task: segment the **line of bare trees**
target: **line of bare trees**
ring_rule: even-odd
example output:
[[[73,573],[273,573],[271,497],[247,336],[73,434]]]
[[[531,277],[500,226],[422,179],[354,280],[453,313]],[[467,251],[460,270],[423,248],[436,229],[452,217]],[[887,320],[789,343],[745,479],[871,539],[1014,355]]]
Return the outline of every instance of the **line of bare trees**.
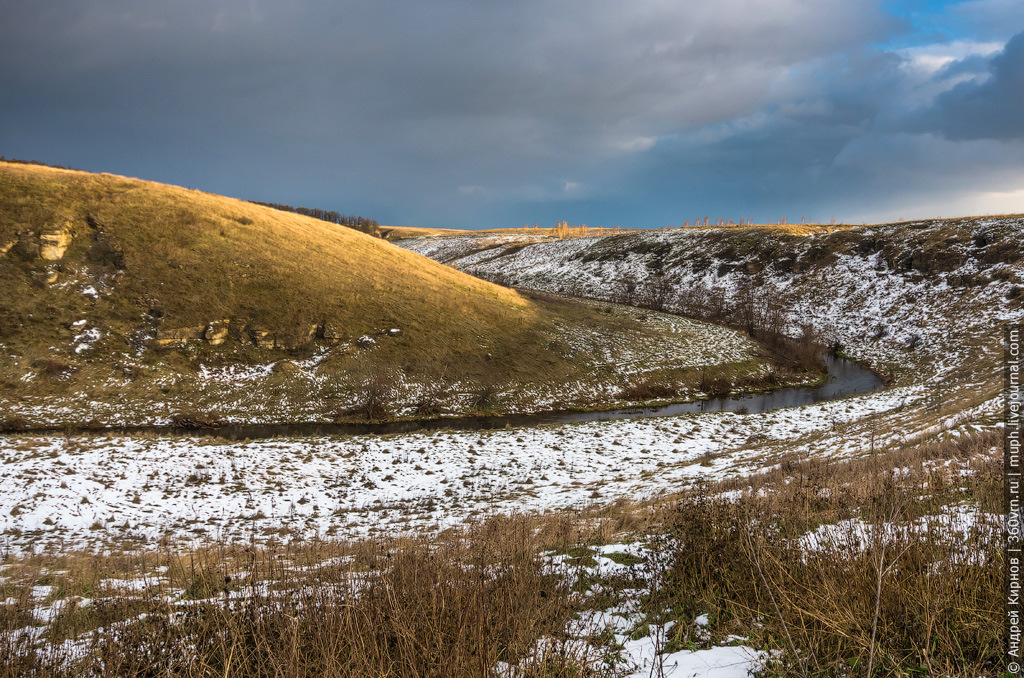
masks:
[[[617,279],[602,299],[631,306],[678,314],[739,329],[758,342],[781,366],[810,371],[824,370],[824,355],[835,352],[841,347],[836,339],[806,323],[797,323],[795,334],[789,321],[792,303],[773,285],[754,278],[744,282],[732,296],[721,288],[698,286],[681,288],[665,273],[657,273],[642,279],[626,274]],[[467,273],[506,286],[514,286],[519,282],[506,273],[488,271],[485,275],[479,269],[467,269]],[[564,294],[586,298],[594,296],[592,291],[567,281],[558,291]]]
[[[616,302],[654,310],[671,312],[740,329],[757,341],[779,362],[786,366],[807,370],[820,370],[824,368],[823,358],[826,352],[838,350],[837,342],[815,330],[809,323],[799,323],[796,335],[788,331],[791,304],[774,286],[751,279],[743,283],[735,293],[729,296],[724,289],[697,286],[680,289],[664,274],[656,274],[641,282],[629,276],[620,279],[614,292]]]
[[[345,226],[378,237],[382,237],[378,221],[360,216],[343,215],[337,211],[303,207],[295,207],[285,204],[257,201],[248,201],[251,203],[287,212],[295,213],[331,223]]]

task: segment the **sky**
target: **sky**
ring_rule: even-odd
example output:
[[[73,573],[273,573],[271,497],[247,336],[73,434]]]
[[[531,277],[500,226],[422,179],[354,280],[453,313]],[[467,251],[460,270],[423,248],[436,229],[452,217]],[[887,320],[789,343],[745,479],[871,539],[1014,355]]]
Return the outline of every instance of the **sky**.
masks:
[[[665,227],[699,219],[869,222],[957,215],[1024,212],[1024,3],[1019,0],[628,0],[365,0],[148,0],[0,0],[0,155],[149,179],[241,198],[336,210],[393,225],[472,228],[506,227],[563,220],[592,226]]]

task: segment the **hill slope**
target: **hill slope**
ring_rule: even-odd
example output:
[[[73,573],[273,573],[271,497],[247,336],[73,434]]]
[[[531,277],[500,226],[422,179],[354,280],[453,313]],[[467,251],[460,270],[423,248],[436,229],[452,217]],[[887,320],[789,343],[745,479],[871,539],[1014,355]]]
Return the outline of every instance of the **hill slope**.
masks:
[[[758,229],[681,229],[566,240],[479,235],[407,239],[397,243],[482,278],[510,285],[664,309],[715,321],[740,322],[745,313],[776,313],[792,335],[806,324],[831,337],[855,358],[866,361],[898,385],[926,385],[938,411],[961,410],[997,396],[1001,387],[1002,323],[1024,319],[1024,216],[1005,216],[891,224],[808,234]]]
[[[510,318],[527,321],[535,314],[529,303],[512,291],[471,279],[348,228],[204,193],[125,178],[30,166],[0,164],[0,242],[14,254],[34,254],[34,239],[68,245],[60,259],[23,256],[29,273],[57,272],[57,285],[71,284],[73,275],[88,275],[101,294],[98,299],[121,310],[159,315],[162,328],[189,327],[224,318],[246,318],[276,334],[286,334],[308,321],[333,322],[352,334],[400,323],[412,329],[428,326],[456,337],[485,330]],[[456,322],[435,326],[438,305],[472,316],[472,327],[460,328]],[[14,268],[9,266],[4,271],[10,284]],[[50,246],[49,257],[56,257],[56,249]]]
[[[202,192],[131,179],[29,165],[0,163],[0,322],[0,418],[49,425],[98,419],[102,424],[162,422],[175,415],[256,420],[289,420],[462,412],[470,406],[525,410],[556,404],[592,407],[625,387],[635,374],[736,361],[749,373],[761,365],[750,342],[728,330],[698,324],[650,323],[629,311],[611,313],[586,305],[531,299],[345,227]],[[620,357],[608,349],[653,345],[661,349],[660,357],[643,357],[631,374],[615,374]],[[722,349],[693,352],[693,345]]]

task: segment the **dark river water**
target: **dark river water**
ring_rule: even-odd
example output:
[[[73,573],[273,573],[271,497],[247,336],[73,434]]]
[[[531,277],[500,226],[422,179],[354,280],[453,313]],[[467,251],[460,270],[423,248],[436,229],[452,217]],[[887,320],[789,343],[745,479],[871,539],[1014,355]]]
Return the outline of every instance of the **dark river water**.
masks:
[[[658,417],[705,412],[727,411],[760,413],[874,392],[883,389],[884,383],[876,374],[845,358],[831,356],[826,359],[828,370],[827,381],[814,387],[786,387],[763,393],[725,397],[653,407],[636,407],[589,412],[555,411],[533,414],[450,418],[369,423],[236,424],[196,429],[185,429],[170,427],[142,427],[121,429],[126,432],[144,431],[170,434],[207,435],[236,440],[291,436],[382,434],[440,430],[479,430],[532,427],[549,424]]]

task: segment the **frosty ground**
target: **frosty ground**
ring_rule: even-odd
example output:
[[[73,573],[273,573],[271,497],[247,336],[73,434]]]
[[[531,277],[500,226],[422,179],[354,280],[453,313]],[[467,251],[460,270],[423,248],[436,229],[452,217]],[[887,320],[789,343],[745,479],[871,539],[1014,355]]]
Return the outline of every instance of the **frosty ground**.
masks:
[[[770,654],[747,646],[745,637],[734,635],[712,640],[707,613],[698,616],[681,628],[678,621],[653,623],[641,600],[650,595],[656,582],[644,564],[651,556],[646,542],[617,542],[568,554],[550,551],[539,555],[544,572],[573,590],[571,597],[579,609],[556,637],[544,634],[514,665],[500,660],[492,667],[493,675],[511,678],[523,675],[523,670],[554,654],[569,659],[592,675],[611,675],[627,678],[655,675],[683,677],[740,678],[757,669]],[[104,608],[125,606],[127,602],[164,610],[173,620],[213,606],[238,609],[311,594],[317,587],[343,589],[355,593],[373,584],[375,574],[356,567],[353,556],[333,557],[305,566],[280,552],[277,576],[256,578],[258,568],[253,563],[224,570],[239,584],[208,599],[180,586],[180,573],[165,565],[150,568],[130,578],[101,578],[91,586],[67,580],[68,570],[35,570],[31,576],[47,578],[53,584],[35,585],[23,592],[23,599],[11,598],[1,602],[6,606],[23,605],[28,612],[24,619],[25,625],[0,636],[0,641],[10,639],[43,645],[50,642],[70,668],[75,661],[86,661],[93,650],[90,633],[81,633],[59,641],[72,617]],[[145,612],[112,623],[104,632],[111,633],[145,621]],[[24,580],[24,569],[0,566],[0,583]],[[329,573],[337,570],[346,572],[344,580],[331,579]],[[332,583],[317,583],[324,573]],[[679,638],[686,639],[685,647],[679,647]],[[305,582],[297,591],[296,581]]]
[[[791,330],[807,322],[832,333],[846,353],[888,376],[891,387],[878,393],[760,414],[716,413],[476,432],[445,431],[384,436],[286,438],[231,442],[209,437],[10,435],[0,437],[0,545],[9,555],[58,554],[79,549],[101,551],[199,548],[212,543],[279,543],[435,534],[497,514],[568,514],[620,502],[653,503],[698,484],[732,478],[739,494],[761,474],[806,460],[859,458],[923,441],[954,439],[997,428],[1002,406],[999,384],[1000,324],[1023,319],[1017,246],[1024,222],[1014,219],[881,227],[830,241],[811,238],[768,245],[797,262],[787,270],[771,257],[765,271],[749,265],[765,253],[743,254],[740,242],[710,243],[706,233],[629,234],[613,246],[610,240],[523,242],[461,237],[420,241],[421,250],[477,273],[542,290],[641,304],[668,279],[679,296],[660,300],[668,310],[688,311],[687,289],[733,301],[752,285],[786,300]],[[582,622],[610,628],[624,657],[619,674],[652,675],[655,652],[667,675],[743,675],[766,659],[733,637],[727,646],[661,652],[669,624],[649,624],[629,610],[595,606]],[[873,537],[872,528],[854,518],[808,530],[803,538],[809,551],[831,536]],[[973,525],[980,512],[969,496],[959,496],[937,521],[958,535]],[[633,546],[615,543],[597,548],[592,558],[598,575],[609,575]],[[38,590],[36,623],[43,625],[58,599],[54,591]],[[207,372],[205,378],[233,380],[237,375]],[[693,264],[703,247],[708,262]],[[925,256],[937,241],[945,250]],[[652,267],[654,261],[675,262],[662,269]],[[643,596],[623,596],[623,606]],[[700,616],[684,623],[700,626]]]
[[[840,457],[873,447],[877,450],[947,428],[966,430],[999,414],[1000,400],[990,400],[968,411],[948,412],[936,422],[924,388],[904,387],[870,395],[760,414],[717,413],[480,432],[441,432],[384,436],[286,438],[236,442],[200,437],[110,436],[7,436],[0,439],[3,486],[0,503],[4,548],[15,552],[155,544],[162,536],[180,540],[240,540],[326,536],[348,538],[416,530],[434,531],[497,512],[542,512],[610,502],[620,498],[641,499],[672,492],[698,481],[753,474],[789,459],[822,456]]]
[[[526,244],[504,236],[422,238],[408,244],[440,259],[533,288],[640,303],[667,278],[675,294],[660,300],[667,309],[689,311],[694,292],[707,302],[719,294],[727,304],[752,287],[765,297],[783,301],[791,329],[805,322],[833,335],[846,353],[884,373],[894,386],[879,393],[762,414],[717,413],[485,432],[443,432],[376,437],[275,439],[235,443],[200,437],[0,436],[0,529],[5,547],[15,552],[113,544],[144,545],[164,536],[181,540],[349,537],[441,529],[493,513],[550,511],[665,495],[698,481],[755,474],[791,459],[856,457],[912,440],[928,440],[945,430],[990,424],[1001,414],[1001,323],[1023,319],[1019,244],[1024,222],[1016,218],[901,224],[810,237],[674,231]],[[623,356],[624,371],[652,358],[668,363],[677,349],[683,362],[697,364],[724,346],[733,354],[746,350],[745,344],[708,342],[706,347],[632,346]],[[651,318],[684,337],[693,331],[687,320],[650,312]],[[210,379],[235,377],[208,373]]]

